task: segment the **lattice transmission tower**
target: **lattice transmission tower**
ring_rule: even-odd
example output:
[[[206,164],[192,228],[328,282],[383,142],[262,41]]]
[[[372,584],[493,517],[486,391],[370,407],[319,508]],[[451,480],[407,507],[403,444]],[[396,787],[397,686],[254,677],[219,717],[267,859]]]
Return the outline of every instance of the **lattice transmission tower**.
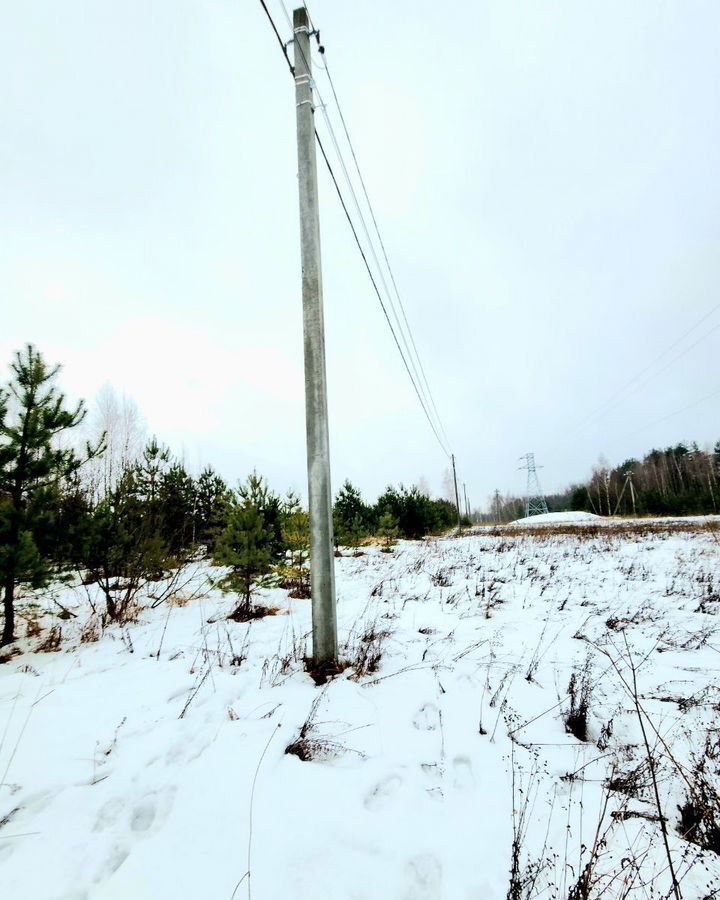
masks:
[[[534,453],[528,453],[519,458],[525,461],[525,465],[518,467],[521,469],[526,469],[528,473],[527,479],[526,502],[526,507],[525,511],[526,517],[548,513],[548,507],[544,495],[542,491],[537,473],[537,467],[535,463]]]

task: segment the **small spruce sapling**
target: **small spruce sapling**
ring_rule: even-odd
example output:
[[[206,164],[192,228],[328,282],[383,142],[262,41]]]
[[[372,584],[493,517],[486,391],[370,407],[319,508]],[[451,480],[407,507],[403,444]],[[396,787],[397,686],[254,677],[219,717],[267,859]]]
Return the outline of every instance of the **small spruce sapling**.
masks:
[[[310,526],[308,513],[301,508],[298,498],[293,494],[289,494],[283,509],[282,526],[282,532],[286,547],[286,555],[285,564],[281,567],[282,586],[290,590],[290,597],[296,599],[306,599],[310,597],[310,572],[308,564],[310,549]]]
[[[194,534],[196,542],[206,547],[208,553],[212,555],[217,538],[224,529],[230,509],[230,491],[222,478],[214,472],[211,467],[206,467],[196,481],[196,501],[194,513]]]
[[[85,523],[80,563],[103,593],[106,606],[104,620],[123,623],[131,620],[137,612],[136,598],[149,582],[163,577],[170,563],[168,547],[158,526],[157,509],[138,482],[138,469],[134,466],[123,472],[116,485],[106,497],[98,503]]]
[[[217,584],[225,593],[238,593],[242,601],[229,617],[243,620],[253,618],[252,596],[257,587],[267,583],[267,577],[272,561],[272,534],[268,532],[263,514],[257,507],[246,503],[239,503],[232,508],[227,526],[217,540],[214,557],[216,562],[230,567],[230,572],[218,581]]]
[[[194,512],[196,505],[196,487],[192,478],[181,463],[173,461],[169,468],[161,474],[158,491],[161,513],[162,534],[172,555],[180,562],[184,561],[189,550],[195,550]]]
[[[270,488],[265,479],[255,471],[248,476],[246,483],[239,485],[237,492],[238,498],[241,505],[254,507],[263,515],[266,543],[275,562],[281,560],[285,550],[282,534],[282,512],[280,498]]]
[[[336,547],[342,545],[356,550],[363,538],[367,535],[370,516],[370,511],[362,499],[360,492],[352,485],[350,481],[346,480],[338,494],[333,509],[333,519],[336,542]]]
[[[363,540],[367,534],[362,518],[356,515],[347,525],[342,538],[343,543],[349,548],[353,550],[353,556],[361,556],[362,554],[359,548]]]
[[[385,510],[379,519],[377,531],[377,536],[382,540],[382,552],[390,553],[399,536],[399,528],[397,519],[394,518],[390,510]]]

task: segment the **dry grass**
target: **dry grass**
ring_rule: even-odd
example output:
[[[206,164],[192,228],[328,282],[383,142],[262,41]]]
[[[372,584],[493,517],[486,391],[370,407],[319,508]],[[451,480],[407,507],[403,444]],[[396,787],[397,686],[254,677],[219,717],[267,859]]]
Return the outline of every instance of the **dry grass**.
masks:
[[[55,652],[59,650],[62,642],[62,630],[60,626],[56,625],[51,628],[43,641],[38,644],[35,649],[39,652]]]
[[[327,686],[317,694],[312,703],[306,719],[302,725],[296,738],[286,746],[285,753],[289,755],[293,755],[302,761],[306,762],[314,760],[325,760],[335,758],[345,752],[347,747],[329,737],[319,734],[316,725],[316,720],[318,709],[325,695]]]
[[[195,597],[193,594],[180,591],[167,598],[167,602],[169,606],[177,608],[185,608]]]
[[[695,756],[687,781],[686,799],[679,809],[680,820],[678,830],[683,838],[699,846],[716,854],[720,854],[720,802],[718,768],[720,757],[720,735],[713,729],[707,733],[703,752]]]
[[[39,612],[35,609],[30,609],[25,616],[25,637],[29,638],[38,637],[42,631],[42,627]]]
[[[275,607],[271,607],[260,605],[252,605],[248,610],[244,604],[240,604],[226,619],[241,623],[270,616],[282,615],[282,611]]]
[[[99,641],[102,636],[103,630],[101,617],[93,613],[88,619],[81,629],[79,637],[81,643],[93,643]]]
[[[627,540],[650,535],[667,536],[674,534],[684,534],[701,535],[705,534],[720,535],[720,520],[644,519],[634,520],[606,520],[601,524],[590,524],[554,523],[530,525],[478,526],[474,532],[470,532],[468,536],[483,536],[505,538],[532,538],[542,540],[548,540],[561,536],[583,541],[598,538],[612,540],[620,538]]]
[[[568,685],[568,695],[570,699],[570,706],[564,717],[565,731],[572,734],[580,741],[587,742],[589,738],[588,733],[588,717],[590,701],[592,690],[592,683],[590,663],[588,659],[582,669],[573,671]]]

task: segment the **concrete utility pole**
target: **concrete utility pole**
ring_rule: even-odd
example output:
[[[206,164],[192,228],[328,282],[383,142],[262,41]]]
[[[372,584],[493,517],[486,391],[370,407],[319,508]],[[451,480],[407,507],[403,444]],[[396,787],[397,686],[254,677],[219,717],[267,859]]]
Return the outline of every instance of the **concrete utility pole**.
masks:
[[[456,473],[455,458],[453,453],[451,456],[453,472],[454,486],[456,501],[457,516],[458,526],[458,530],[461,526],[461,517],[459,497],[457,480]]]
[[[464,497],[465,513],[467,518],[470,519],[470,508],[466,489],[466,485],[467,484],[463,483],[463,491]]]
[[[333,546],[332,501],[330,473],[326,375],[318,197],[309,18],[305,6],[294,10],[293,15],[299,198],[300,214],[305,381],[307,454],[311,548],[311,583],[313,638],[313,659],[317,666],[331,666],[337,661],[337,625]]]

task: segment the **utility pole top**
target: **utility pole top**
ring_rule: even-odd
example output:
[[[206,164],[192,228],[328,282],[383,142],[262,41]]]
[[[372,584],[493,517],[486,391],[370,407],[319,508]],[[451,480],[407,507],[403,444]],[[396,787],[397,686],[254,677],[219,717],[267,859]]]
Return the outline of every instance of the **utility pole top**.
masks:
[[[451,453],[454,487],[456,501],[457,521],[458,532],[461,527],[461,516],[459,496],[455,460],[455,455]]]
[[[298,31],[299,28],[307,27],[309,32],[309,18],[307,8],[302,6],[293,10],[293,23],[294,31]]]

